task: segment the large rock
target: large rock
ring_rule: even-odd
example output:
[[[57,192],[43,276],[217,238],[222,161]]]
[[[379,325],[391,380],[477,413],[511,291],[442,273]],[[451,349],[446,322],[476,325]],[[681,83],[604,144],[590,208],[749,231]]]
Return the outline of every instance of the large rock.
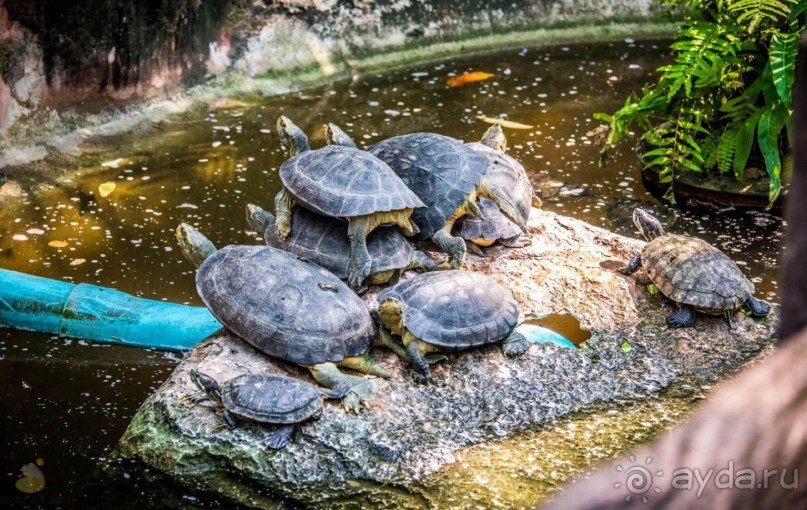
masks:
[[[663,325],[671,305],[660,296],[649,296],[643,285],[599,266],[604,260],[628,260],[643,244],[550,212],[534,210],[529,225],[532,245],[521,249],[492,248],[486,259],[471,256],[465,265],[487,273],[513,290],[523,312],[541,315],[565,310],[576,315],[593,334],[586,349],[564,349],[551,344],[532,345],[527,355],[518,359],[505,359],[497,346],[454,355],[432,368],[440,384],[426,386],[415,384],[407,367],[390,352],[376,348],[371,354],[394,374],[390,380],[374,379],[377,394],[362,415],[347,414],[336,404],[328,402],[322,420],[305,425],[284,451],[265,451],[260,442],[267,428],[247,423],[233,430],[220,428],[212,406],[186,404],[179,399],[195,390],[187,373],[193,367],[223,380],[245,373],[275,373],[310,379],[302,369],[267,358],[243,342],[224,333],[215,334],[192,350],[162,387],[144,403],[120,442],[120,455],[137,458],[187,484],[219,492],[243,503],[256,506],[270,505],[266,492],[310,504],[355,507],[364,505],[422,507],[429,498],[423,492],[430,476],[452,463],[457,453],[494,439],[513,436],[570,413],[608,409],[663,393],[686,396],[729,375],[773,342],[776,308],[766,320],[756,321],[737,313],[732,331],[723,319],[699,316],[695,328],[673,331]]]

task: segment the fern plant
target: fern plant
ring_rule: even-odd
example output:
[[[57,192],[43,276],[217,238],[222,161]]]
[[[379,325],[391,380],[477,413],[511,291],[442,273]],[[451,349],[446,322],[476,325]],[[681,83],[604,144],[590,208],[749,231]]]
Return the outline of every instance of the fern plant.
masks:
[[[789,146],[791,119],[792,88],[800,33],[807,25],[807,0],[660,0],[664,4],[686,6],[689,13],[671,47],[675,54],[675,62],[659,69],[661,76],[657,84],[629,97],[623,107],[612,115],[595,113],[595,118],[609,122],[609,132],[601,147],[602,159],[636,124],[643,132],[645,166],[659,169],[660,181],[670,185],[667,196],[672,199],[675,172],[685,169],[698,173],[709,172],[732,174],[741,183],[750,158],[760,158],[770,179],[769,199],[772,204],[781,192],[782,156]]]

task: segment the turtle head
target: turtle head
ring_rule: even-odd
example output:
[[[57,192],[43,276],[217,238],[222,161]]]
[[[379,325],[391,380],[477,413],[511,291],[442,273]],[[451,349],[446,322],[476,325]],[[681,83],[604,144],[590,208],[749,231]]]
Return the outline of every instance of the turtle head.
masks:
[[[201,266],[205,259],[217,251],[215,245],[206,237],[193,227],[185,223],[181,223],[176,230],[176,234],[177,240],[186,258],[197,267]]]
[[[191,368],[190,372],[190,376],[195,385],[203,392],[204,392],[209,399],[219,404],[222,404],[221,386],[215,379],[208,375]]]
[[[247,222],[251,229],[261,234],[265,232],[272,220],[274,220],[274,216],[260,207],[253,204],[248,204],[246,210],[246,216]]]
[[[483,144],[502,153],[506,153],[507,144],[507,140],[500,123],[496,123],[489,128],[482,137],[481,142]]]
[[[632,218],[635,225],[646,240],[649,241],[658,237],[666,235],[664,229],[660,221],[650,213],[640,208],[636,208],[633,213]]]
[[[294,156],[310,149],[307,137],[304,132],[285,116],[281,115],[277,121],[277,129],[283,148],[289,152],[290,156]]]
[[[355,143],[350,136],[349,136],[339,127],[332,123],[328,123],[323,126],[325,135],[325,138],[328,145],[338,145],[353,148],[357,148]]]
[[[401,305],[397,299],[392,298],[388,298],[379,304],[378,311],[378,319],[380,319],[380,324],[384,326],[394,334],[401,335],[403,331],[403,313]]]

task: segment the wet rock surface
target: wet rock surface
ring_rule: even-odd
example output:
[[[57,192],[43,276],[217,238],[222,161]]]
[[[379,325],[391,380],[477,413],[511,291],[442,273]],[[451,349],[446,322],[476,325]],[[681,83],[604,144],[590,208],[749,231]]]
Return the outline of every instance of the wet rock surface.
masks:
[[[648,295],[641,280],[628,279],[599,265],[606,260],[625,261],[643,244],[550,212],[534,210],[528,228],[533,243],[522,249],[491,248],[485,258],[469,256],[465,268],[483,271],[511,289],[524,314],[543,315],[564,310],[577,316],[592,335],[585,349],[566,349],[550,344],[533,344],[525,356],[515,359],[504,358],[497,346],[452,355],[431,368],[439,384],[425,386],[415,383],[409,369],[393,353],[376,348],[371,354],[394,375],[390,380],[374,379],[376,395],[362,415],[346,414],[338,404],[327,402],[322,420],[305,424],[289,446],[279,451],[266,451],[260,444],[268,428],[246,423],[233,430],[220,428],[212,404],[191,405],[180,400],[195,389],[187,373],[194,367],[223,381],[247,373],[287,374],[311,381],[304,369],[268,358],[240,340],[222,332],[212,336],[191,350],[166,383],[143,404],[121,441],[118,452],[124,457],[137,458],[187,484],[215,491],[249,506],[268,506],[267,493],[306,503],[348,507],[375,506],[422,507],[438,504],[422,488],[430,485],[429,477],[454,462],[457,455],[467,449],[532,430],[570,413],[602,411],[661,395],[692,396],[730,374],[772,344],[778,308],[760,322],[735,313],[733,330],[720,318],[699,316],[694,329],[668,330],[663,322],[673,305],[659,295]],[[375,292],[365,297],[373,306]]]

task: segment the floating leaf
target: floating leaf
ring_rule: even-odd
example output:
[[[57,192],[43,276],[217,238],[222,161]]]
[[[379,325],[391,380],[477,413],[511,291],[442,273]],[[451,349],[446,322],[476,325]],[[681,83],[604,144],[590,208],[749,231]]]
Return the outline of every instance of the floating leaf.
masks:
[[[102,184],[98,188],[100,196],[104,198],[108,196],[115,190],[116,186],[115,182],[106,182]]]
[[[486,80],[494,76],[494,74],[478,71],[468,72],[454,77],[448,78],[446,82],[449,87],[459,87],[469,83]]]
[[[77,266],[85,263],[86,261],[86,259],[79,258],[71,261],[69,265],[72,266]]]
[[[500,124],[503,128],[514,129],[532,129],[535,127],[533,125],[529,125],[507,120],[494,118],[478,115],[475,119],[491,124]]]
[[[48,246],[56,248],[62,248],[66,247],[70,244],[69,243],[59,240],[53,240],[48,243]]]
[[[113,168],[118,168],[119,166],[124,160],[123,158],[117,158],[117,159],[105,162],[101,164],[102,167]]]
[[[632,346],[629,343],[625,342],[621,345],[622,352],[628,353],[632,350]]]

